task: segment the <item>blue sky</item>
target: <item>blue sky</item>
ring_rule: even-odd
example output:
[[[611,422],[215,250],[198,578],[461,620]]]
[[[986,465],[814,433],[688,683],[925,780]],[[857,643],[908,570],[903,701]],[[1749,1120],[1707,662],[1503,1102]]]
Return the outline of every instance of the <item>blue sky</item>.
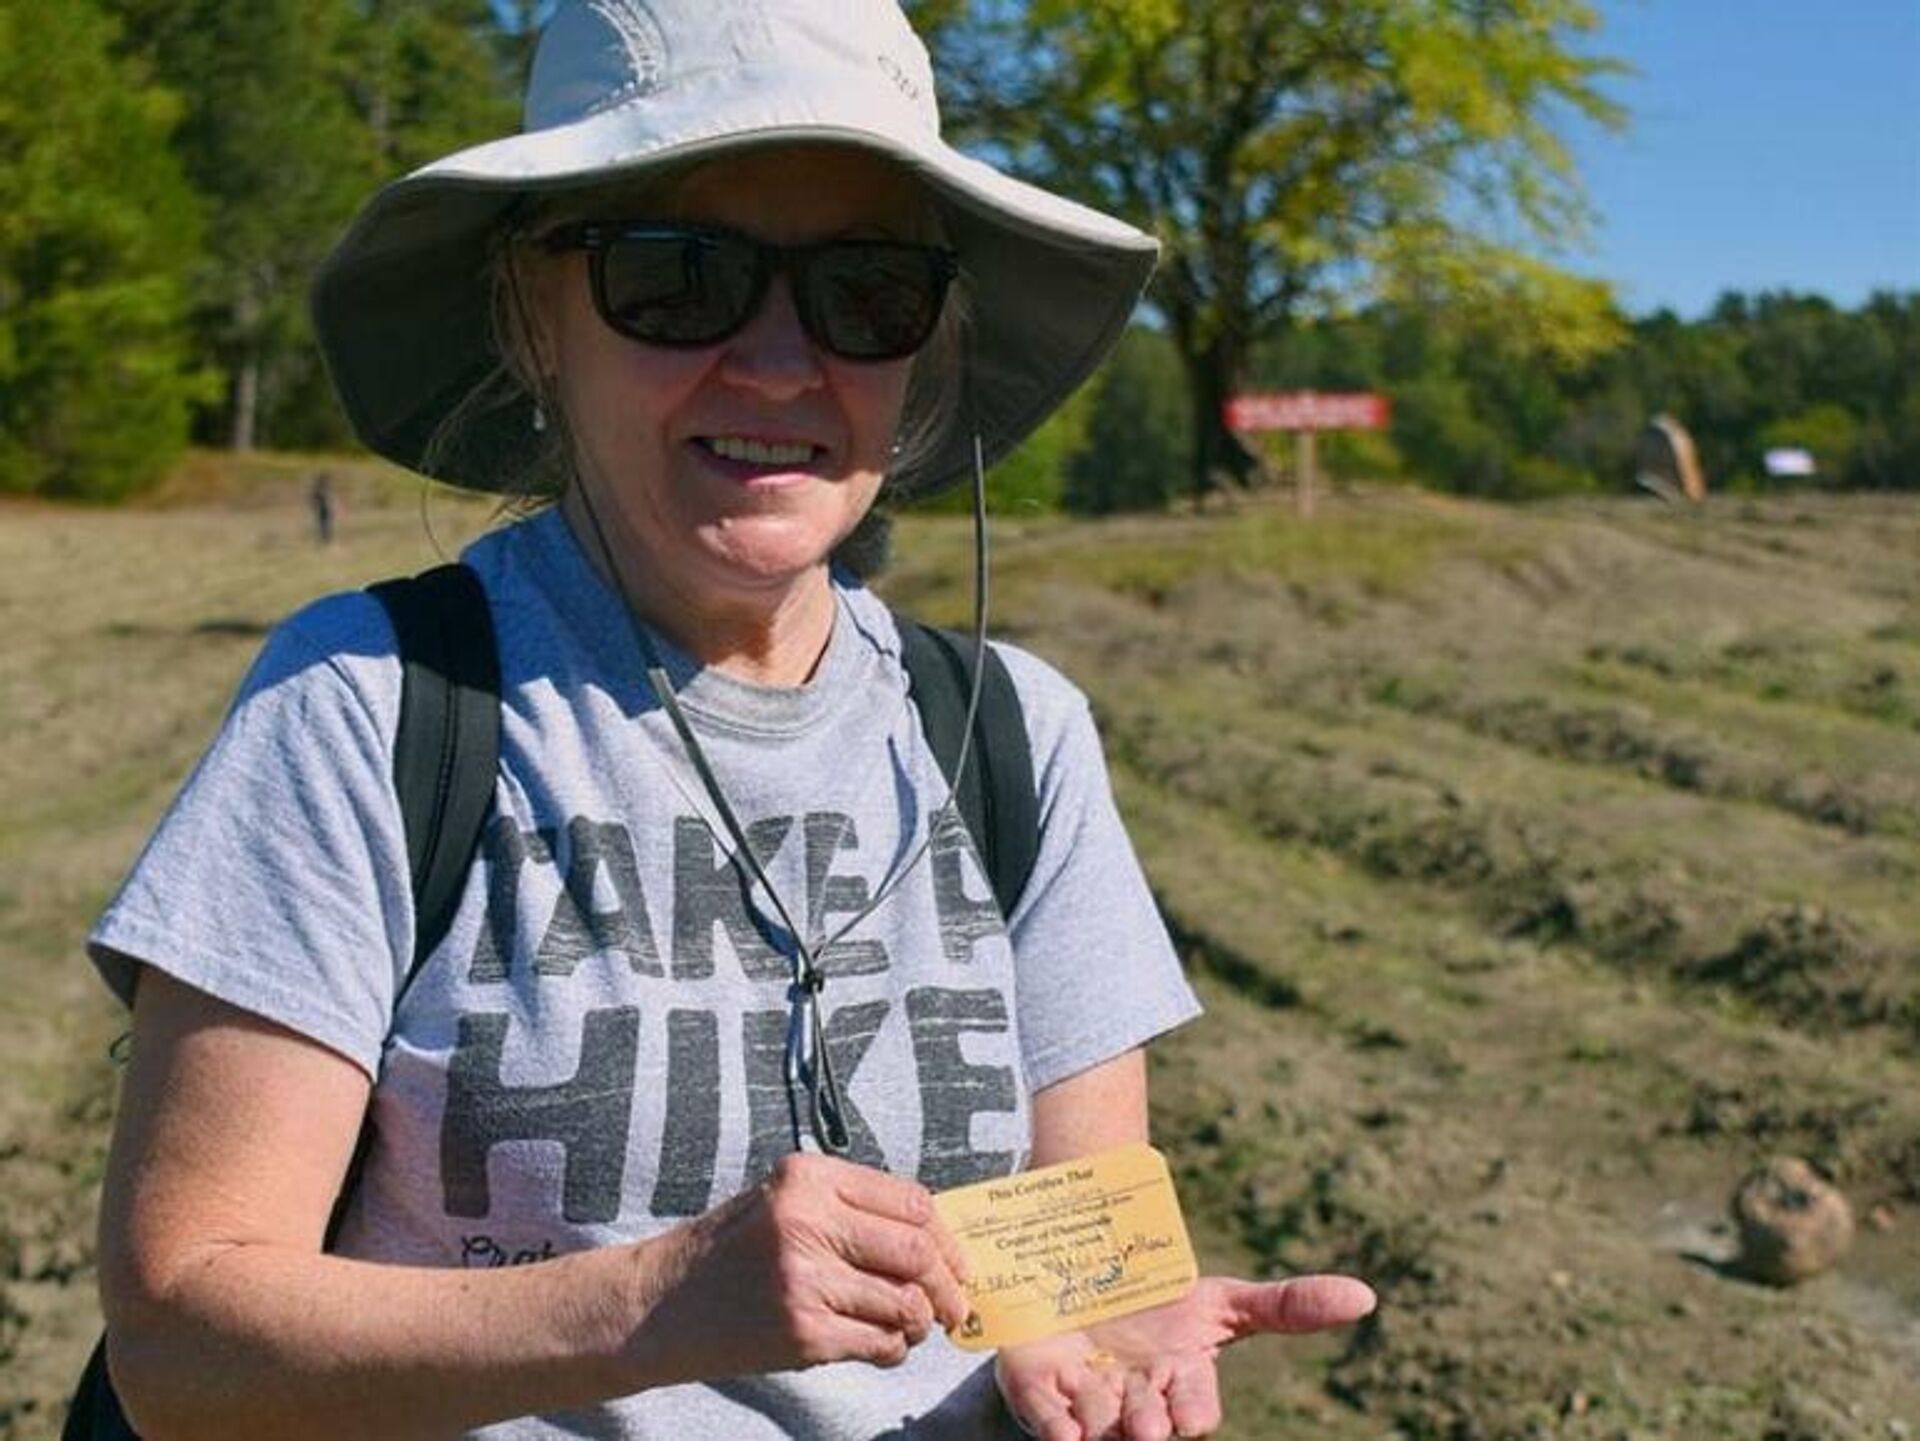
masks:
[[[1630,128],[1619,136],[1577,131],[1573,146],[1599,218],[1589,253],[1567,257],[1575,268],[1613,280],[1628,311],[1637,314],[1662,306],[1696,317],[1725,289],[1787,288],[1817,292],[1852,307],[1876,288],[1920,289],[1920,0],[1599,0],[1606,22],[1597,47],[1630,62],[1638,73],[1614,82],[1609,90],[1629,111]]]
[[[1790,289],[1819,293],[1850,307],[1878,288],[1920,289],[1920,0],[1595,0],[1606,22],[1595,46],[1635,67],[1608,90],[1629,112],[1629,129],[1619,136],[1576,126],[1569,135],[1598,218],[1589,249],[1562,257],[1572,268],[1612,280],[1630,314],[1666,307],[1695,318],[1724,290]]]

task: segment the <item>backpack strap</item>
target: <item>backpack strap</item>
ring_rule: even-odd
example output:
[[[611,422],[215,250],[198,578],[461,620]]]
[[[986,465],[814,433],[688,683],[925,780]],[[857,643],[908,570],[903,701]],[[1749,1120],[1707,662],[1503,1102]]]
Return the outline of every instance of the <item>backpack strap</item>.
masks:
[[[403,667],[402,700],[394,753],[394,784],[403,815],[416,913],[416,937],[406,985],[445,936],[493,800],[499,747],[499,670],[490,613],[479,579],[463,565],[454,564],[368,588],[386,609],[396,634]],[[62,1441],[140,1441],[123,1410],[107,1369],[104,1334],[86,1363],[61,1431]],[[365,1165],[372,1139],[371,1120],[365,1118],[327,1226],[326,1245],[330,1248]]]
[[[449,563],[413,577],[384,582],[369,588],[387,611],[395,631],[403,667],[402,699],[394,752],[394,783],[406,834],[416,918],[415,945],[402,995],[429,955],[444,938],[458,904],[494,797],[500,738],[500,677],[490,610],[477,575],[464,565]]]
[[[402,667],[402,697],[394,750],[393,778],[407,842],[415,916],[415,942],[406,977],[395,996],[395,1007],[446,933],[462,893],[494,797],[499,751],[500,684],[496,644],[486,597],[477,576],[462,564],[448,564],[412,577],[378,583],[368,588],[386,609],[396,635]],[[371,1151],[374,1124],[365,1117],[327,1225],[325,1246],[330,1250]]]
[[[1019,695],[1001,656],[990,646],[985,649],[980,698],[967,770],[956,797],[963,819],[985,865],[1003,918],[1011,916],[1023,893],[1038,854],[1040,819],[1030,745]],[[973,646],[966,637],[896,615],[911,694],[937,762],[951,785],[960,750],[973,678]]]

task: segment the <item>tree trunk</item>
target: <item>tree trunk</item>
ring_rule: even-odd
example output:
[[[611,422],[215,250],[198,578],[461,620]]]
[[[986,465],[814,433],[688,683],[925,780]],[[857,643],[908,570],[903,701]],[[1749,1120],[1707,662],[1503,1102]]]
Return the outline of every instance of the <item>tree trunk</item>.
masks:
[[[257,347],[248,344],[237,363],[232,384],[232,409],[229,448],[235,452],[250,452],[255,448],[258,406],[260,365]]]
[[[1196,505],[1225,481],[1245,489],[1260,466],[1257,459],[1225,424],[1224,405],[1234,391],[1242,368],[1239,355],[1225,342],[1215,341],[1182,358],[1188,383],[1192,421],[1192,470],[1190,478]]]
[[[258,418],[260,379],[259,305],[251,294],[243,292],[236,301],[234,317],[237,340],[234,367],[231,382],[231,405],[229,449],[238,453],[250,452],[255,448]]]

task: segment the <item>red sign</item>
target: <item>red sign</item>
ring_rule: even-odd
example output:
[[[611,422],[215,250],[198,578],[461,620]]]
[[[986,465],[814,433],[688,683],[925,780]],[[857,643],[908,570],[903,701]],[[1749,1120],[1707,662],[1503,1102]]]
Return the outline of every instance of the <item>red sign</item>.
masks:
[[[1301,391],[1295,392],[1253,393],[1231,396],[1224,405],[1225,424],[1232,431],[1313,431],[1343,429],[1383,430],[1389,425],[1390,405],[1385,395],[1363,392],[1344,393]]]

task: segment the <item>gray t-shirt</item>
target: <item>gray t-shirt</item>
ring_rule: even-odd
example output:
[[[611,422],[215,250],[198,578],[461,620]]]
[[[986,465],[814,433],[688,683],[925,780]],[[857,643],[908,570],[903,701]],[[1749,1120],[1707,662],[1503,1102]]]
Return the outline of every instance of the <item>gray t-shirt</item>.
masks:
[[[616,596],[595,577],[559,514],[553,511],[482,538],[465,556],[487,587],[502,663],[502,746],[493,815],[447,938],[401,995],[414,935],[407,857],[390,771],[401,678],[384,612],[359,592],[316,602],[275,631],[222,729],[90,938],[93,958],[112,988],[129,998],[136,959],[335,1049],[373,1077],[377,1139],[337,1244],[344,1254],[405,1264],[480,1267],[523,1263],[664,1231],[753,1183],[799,1143],[785,1072],[791,953],[772,907],[740,882],[720,820],[646,681],[640,647]],[[947,791],[907,695],[891,613],[864,588],[836,582],[836,626],[813,680],[798,689],[759,688],[702,668],[655,637],[698,738],[787,911],[819,940],[888,887],[881,905],[823,956],[822,1019],[852,1133],[851,1157],[941,1188],[1020,1170],[1028,1159],[1030,1094],[1142,1043],[1197,1012],[1116,812],[1085,699],[1030,654],[1001,647],[1025,709],[1043,826],[1033,877],[1006,926],[962,825],[948,812],[921,860],[906,871]],[[485,1437],[980,1437],[1012,1434],[982,1362],[935,1335],[894,1371],[853,1364],[657,1390],[587,1412],[489,1427]]]

